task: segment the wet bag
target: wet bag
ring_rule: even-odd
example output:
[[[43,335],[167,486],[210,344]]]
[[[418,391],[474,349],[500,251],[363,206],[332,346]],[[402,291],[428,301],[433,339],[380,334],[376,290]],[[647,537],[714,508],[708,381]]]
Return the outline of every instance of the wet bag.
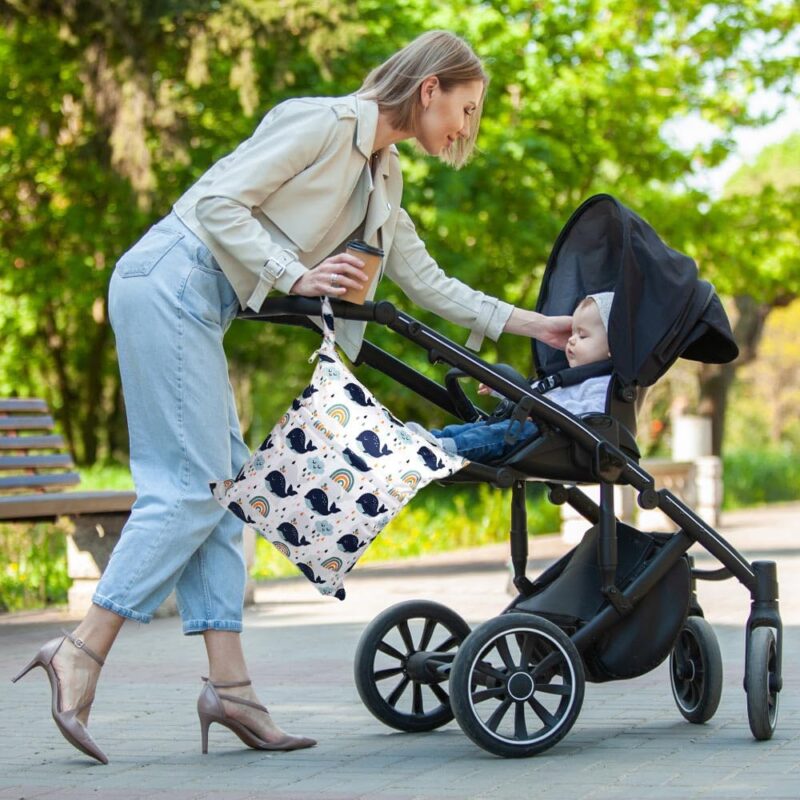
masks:
[[[347,369],[335,348],[334,320],[328,298],[322,300],[323,343],[314,356],[318,360],[310,382],[234,478],[210,483],[214,498],[268,540],[301,570],[322,594],[345,598],[343,579],[376,536],[425,484],[451,475],[467,463],[463,458],[446,453],[399,422]]]

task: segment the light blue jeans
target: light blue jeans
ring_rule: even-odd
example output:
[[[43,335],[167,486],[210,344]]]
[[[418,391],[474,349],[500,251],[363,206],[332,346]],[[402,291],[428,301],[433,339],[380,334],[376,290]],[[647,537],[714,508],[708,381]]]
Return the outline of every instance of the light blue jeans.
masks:
[[[241,521],[218,505],[211,495],[208,482],[235,475],[249,454],[241,436],[222,339],[237,311],[238,301],[230,284],[206,246],[172,213],[148,231],[118,262],[109,287],[109,316],[115,335],[130,438],[130,465],[138,497],[93,598],[93,603],[139,622],[149,622],[155,610],[175,587],[184,633],[193,634],[208,630],[241,631],[245,578]]]

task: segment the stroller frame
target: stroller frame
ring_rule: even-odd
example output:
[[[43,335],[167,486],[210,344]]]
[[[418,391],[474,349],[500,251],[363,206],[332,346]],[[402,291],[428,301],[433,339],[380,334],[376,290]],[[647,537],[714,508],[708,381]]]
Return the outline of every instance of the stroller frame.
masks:
[[[736,578],[750,593],[751,605],[746,625],[745,687],[751,731],[758,740],[770,738],[776,726],[778,695],[781,689],[782,635],[776,564],[771,561],[749,561],[669,490],[656,488],[654,480],[637,462],[638,453],[605,438],[602,414],[581,420],[534,391],[521,379],[493,366],[385,301],[358,306],[333,300],[334,316],[384,325],[427,351],[430,362],[450,365],[444,387],[365,340],[356,363],[375,368],[456,417],[469,421],[483,416],[462,391],[457,379],[466,375],[486,384],[529,414],[541,425],[545,436],[565,436],[590,458],[588,469],[575,469],[575,480],[564,479],[564,470],[556,469],[557,479],[531,476],[511,466],[471,463],[444,483],[487,483],[512,490],[510,542],[513,582],[520,595],[502,613],[517,621],[535,585],[527,578],[528,540],[525,488],[527,481],[544,482],[554,504],[568,503],[597,530],[596,556],[604,604],[595,616],[578,628],[563,625],[569,636],[557,631],[582,656],[617,624],[626,619],[682,559],[690,570],[689,618],[703,617],[696,595],[696,581]],[[442,706],[427,714],[416,702],[411,715],[394,711],[369,680],[370,666],[356,663],[358,689],[371,711],[386,723],[404,730],[429,730],[453,719],[440,685],[449,678],[455,656],[448,647],[435,652],[409,646],[403,672],[413,681],[435,687]],[[645,568],[624,586],[617,586],[618,534],[613,487],[618,484],[633,486],[642,509],[659,508],[679,529],[662,538],[657,551]],[[470,715],[470,704],[453,695],[452,679],[450,699],[463,729],[479,745],[498,755],[512,757],[531,755],[551,747],[569,731],[582,701],[582,684],[572,718],[524,746],[497,736],[461,717]],[[319,300],[311,298],[284,297],[266,300],[259,312],[242,311],[240,319],[278,322],[316,329],[309,317],[318,316]],[[387,611],[390,628],[418,616],[444,625],[460,646],[470,628],[449,609],[430,603],[421,611],[413,602]],[[705,678],[713,684],[705,708],[686,708],[672,686],[680,712],[691,722],[705,722],[717,708],[722,675]],[[690,630],[690,647],[712,662],[701,665],[706,670],[722,669],[716,642],[707,647],[708,630]],[[697,542],[722,565],[713,571],[696,569],[686,551]],[[549,642],[554,636],[552,624],[526,611],[526,618]],[[366,630],[356,661],[371,660],[370,646],[377,646],[383,634],[370,637]],[[600,504],[595,503],[574,483],[600,483]],[[672,654],[673,674],[679,673],[681,656],[679,639]],[[476,675],[468,675],[466,692]],[[569,656],[567,642],[560,651]]]

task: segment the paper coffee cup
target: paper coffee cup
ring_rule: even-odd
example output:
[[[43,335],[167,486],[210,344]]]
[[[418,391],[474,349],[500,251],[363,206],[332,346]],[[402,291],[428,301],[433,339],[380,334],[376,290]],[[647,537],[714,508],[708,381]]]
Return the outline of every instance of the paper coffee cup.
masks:
[[[374,247],[361,240],[353,240],[347,243],[346,252],[363,261],[363,270],[367,276],[367,280],[362,289],[356,289],[348,288],[346,293],[338,297],[354,304],[364,304],[368,292],[378,273],[384,253],[382,249]]]

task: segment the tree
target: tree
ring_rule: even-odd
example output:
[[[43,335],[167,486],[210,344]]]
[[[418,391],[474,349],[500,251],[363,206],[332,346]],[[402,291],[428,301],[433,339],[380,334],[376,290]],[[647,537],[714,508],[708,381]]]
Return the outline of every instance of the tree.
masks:
[[[289,95],[354,92],[366,72],[422,30],[443,26],[467,36],[486,59],[492,76],[477,159],[458,174],[402,145],[406,182],[405,203],[441,266],[472,285],[521,305],[533,306],[547,251],[572,209],[589,194],[608,190],[658,224],[677,248],[708,247],[692,234],[708,223],[723,246],[722,220],[753,213],[753,196],[705,215],[696,210],[710,198],[690,193],[677,196],[670,189],[703,166],[718,164],[733,147],[728,133],[734,125],[761,124],[747,113],[747,97],[763,85],[790,92],[798,59],[779,55],[781,43],[796,35],[799,15],[794,4],[739,0],[725,4],[663,0],[542,0],[538,3],[412,0],[399,4],[385,0],[232,0],[210,5],[189,0],[122,2],[15,0],[0,3],[0,140],[7,155],[0,166],[0,327],[6,347],[0,357],[0,392],[45,392],[81,461],[124,447],[121,402],[104,299],[111,268],[116,258],[214,161],[247,136],[263,112]],[[244,416],[262,433],[300,385],[311,339],[268,326],[240,325],[228,337],[233,376],[259,400],[245,405]],[[721,124],[723,135],[710,145],[684,154],[663,135],[664,123],[695,111]],[[525,365],[528,342],[508,336],[483,354]],[[414,413],[411,398],[374,379],[403,415]],[[281,353],[281,393],[263,353]],[[776,224],[791,225],[786,204],[775,196]],[[430,369],[421,353],[401,349],[403,358],[424,370]],[[423,318],[463,341],[464,333],[422,313]],[[380,294],[408,307],[396,288],[386,284]],[[729,251],[721,246],[714,254],[722,266]],[[377,331],[378,344],[387,344],[386,331]]]

